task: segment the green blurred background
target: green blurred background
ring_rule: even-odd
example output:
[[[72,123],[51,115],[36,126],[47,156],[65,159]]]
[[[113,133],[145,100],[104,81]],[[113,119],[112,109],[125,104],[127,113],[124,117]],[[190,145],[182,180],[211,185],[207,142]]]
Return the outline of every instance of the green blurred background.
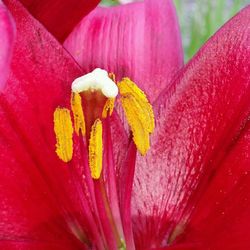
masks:
[[[250,1],[248,0],[174,0],[176,6],[181,28],[182,34],[183,43],[185,54],[185,60],[188,61],[197,51],[206,40],[217,31],[219,27],[228,20],[234,15]],[[109,6],[120,4],[118,0],[103,0],[101,4]]]

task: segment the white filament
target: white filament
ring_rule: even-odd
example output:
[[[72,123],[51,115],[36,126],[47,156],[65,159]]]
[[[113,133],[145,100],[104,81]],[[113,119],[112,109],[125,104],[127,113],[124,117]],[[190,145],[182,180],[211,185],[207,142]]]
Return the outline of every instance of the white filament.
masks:
[[[74,80],[71,87],[73,92],[75,92],[79,93],[88,90],[92,91],[96,90],[100,90],[103,94],[105,96],[108,98],[114,98],[117,96],[118,92],[118,88],[115,82],[110,79],[107,71],[103,70],[99,68],[94,69],[92,72],[82,76]]]

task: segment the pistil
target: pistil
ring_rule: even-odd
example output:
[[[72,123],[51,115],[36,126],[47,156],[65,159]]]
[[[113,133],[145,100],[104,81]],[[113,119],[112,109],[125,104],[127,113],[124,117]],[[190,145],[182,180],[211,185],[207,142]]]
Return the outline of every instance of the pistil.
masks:
[[[82,101],[82,107],[85,119],[86,134],[87,144],[89,143],[91,129],[93,125],[97,119],[102,119],[102,113],[106,103],[107,99],[102,93],[100,90],[88,90],[81,93],[80,93]]]
[[[94,217],[89,221],[96,221],[96,225],[103,241],[104,246],[103,249],[126,249],[125,238],[130,248],[133,249],[132,228],[130,219],[121,217],[121,212],[127,215],[131,215],[129,211],[125,212],[123,207],[119,207],[119,205],[125,205],[126,209],[129,208],[130,199],[124,194],[120,197],[124,197],[125,201],[118,202],[118,193],[117,186],[116,173],[117,167],[114,160],[110,125],[112,112],[115,106],[116,98],[120,98],[125,114],[133,136],[133,141],[141,155],[145,155],[150,146],[150,142],[149,135],[154,131],[154,116],[151,104],[149,103],[145,94],[130,79],[124,78],[120,83],[116,84],[114,75],[100,69],[97,69],[92,72],[84,76],[77,78],[72,84],[71,107],[73,118],[74,130],[71,120],[70,110],[65,108],[57,108],[54,113],[54,129],[56,136],[56,152],[59,158],[65,162],[70,162],[73,156],[73,131],[77,136],[79,145],[78,146],[81,150],[84,161],[82,170],[87,172],[81,173],[82,177],[78,175],[75,180],[81,179],[84,186],[82,199],[89,204],[87,205],[91,210],[87,215]],[[133,174],[130,174],[128,184],[129,196],[131,196],[132,185],[133,181]],[[133,162],[128,166],[134,169],[136,153],[134,145]],[[73,234],[76,230],[74,225],[70,224]],[[99,245],[101,241],[94,239]],[[95,226],[92,232],[97,232]],[[71,163],[69,167],[75,167]],[[78,142],[74,138],[74,143]],[[128,157],[132,154],[128,153]]]

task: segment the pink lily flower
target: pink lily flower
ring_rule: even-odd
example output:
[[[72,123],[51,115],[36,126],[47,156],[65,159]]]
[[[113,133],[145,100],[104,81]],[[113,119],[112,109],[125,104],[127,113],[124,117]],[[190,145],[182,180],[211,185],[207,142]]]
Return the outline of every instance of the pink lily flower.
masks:
[[[83,19],[80,24],[66,40],[65,46],[82,66],[80,67],[43,25],[62,42],[79,19],[69,25],[66,31],[54,32],[53,12],[47,15],[48,8],[41,8],[23,1],[30,8],[30,12],[41,21],[42,25],[17,1],[7,0],[5,3],[16,23],[16,37],[8,81],[0,96],[0,150],[1,168],[0,217],[0,248],[6,249],[106,249],[172,249],[246,249],[250,248],[248,221],[250,215],[249,202],[250,132],[249,128],[250,96],[249,30],[250,16],[250,6],[244,9],[218,32],[181,71],[178,75],[174,76],[181,66],[180,43],[175,21],[170,22],[172,28],[162,28],[159,40],[153,40],[158,30],[147,35],[150,24],[144,20],[152,15],[144,15],[143,24],[135,24],[135,11],[160,11],[151,20],[153,24],[164,24],[168,18],[163,15],[170,2],[158,1],[155,8],[150,1],[114,8],[111,16],[108,10],[95,10]],[[154,102],[155,130],[151,137],[151,146],[145,157],[136,153],[136,146],[115,112],[103,119],[103,161],[102,178],[94,179],[89,168],[86,143],[74,135],[74,151],[72,160],[66,163],[60,160],[55,151],[56,138],[54,130],[53,116],[58,107],[70,107],[71,81],[95,68],[101,67],[116,74],[118,79],[127,76],[136,81]],[[88,137],[92,131],[87,125],[96,109],[92,100],[84,109]],[[119,30],[112,20],[131,31],[127,38],[117,34]],[[117,52],[125,45],[115,46],[128,38],[127,49],[126,60]],[[175,31],[172,42],[166,39],[169,30]],[[7,74],[9,63],[7,58],[2,69]],[[90,34],[88,38],[80,37],[81,31]],[[12,48],[12,39],[8,39],[7,47]],[[128,25],[123,21],[122,16],[132,22]],[[11,23],[11,17],[7,14],[6,23]],[[114,34],[114,42],[110,43],[110,34]],[[64,14],[70,11],[65,3]],[[88,23],[93,23],[93,34]],[[81,57],[74,53],[78,48]],[[85,1],[90,11],[90,1]],[[100,27],[110,28],[110,33]],[[169,44],[169,51],[162,44]],[[155,85],[148,84],[155,79]],[[83,62],[84,48],[86,57]],[[86,111],[89,106],[93,111]],[[104,50],[100,44],[103,40]],[[88,40],[92,40],[93,48]],[[170,65],[171,70],[164,67]],[[103,19],[107,25],[103,26]]]

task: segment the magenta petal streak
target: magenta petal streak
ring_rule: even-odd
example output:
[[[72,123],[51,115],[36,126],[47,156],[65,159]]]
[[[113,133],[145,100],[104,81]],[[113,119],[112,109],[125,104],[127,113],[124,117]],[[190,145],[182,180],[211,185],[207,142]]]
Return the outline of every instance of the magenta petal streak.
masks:
[[[1,1],[0,2],[0,73],[1,71],[0,78],[0,90],[4,87],[9,71],[9,66],[11,58],[13,45],[15,34],[15,26],[11,16],[10,15],[7,9]]]
[[[163,88],[166,87],[170,80],[183,64],[183,58],[180,34],[175,10],[171,0],[146,0],[143,2],[136,3],[110,8],[97,8],[81,21],[81,22],[65,41],[64,45],[86,72],[91,72],[95,67],[100,67],[116,74],[117,78],[120,79],[127,76],[134,80],[149,96],[151,100],[155,99]]]

